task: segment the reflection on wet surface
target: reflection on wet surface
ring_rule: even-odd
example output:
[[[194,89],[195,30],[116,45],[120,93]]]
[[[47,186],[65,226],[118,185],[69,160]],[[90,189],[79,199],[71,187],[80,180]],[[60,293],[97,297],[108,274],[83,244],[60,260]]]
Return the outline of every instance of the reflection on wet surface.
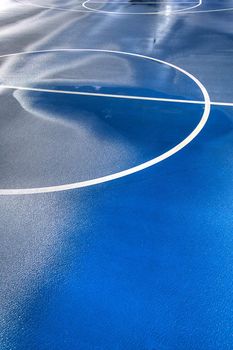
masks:
[[[184,350],[233,350],[232,289],[232,140],[233,108],[213,105],[208,123],[198,137],[183,150],[167,160],[139,173],[100,185],[77,190],[45,194],[0,197],[1,244],[0,285],[0,350]],[[0,179],[3,187],[46,185],[99,174],[136,163],[169,147],[191,130],[203,111],[201,106],[165,104],[104,98],[99,101],[96,97],[63,95],[51,93],[0,89]],[[173,16],[119,16],[94,13],[83,8],[81,2],[57,0],[31,0],[33,6],[9,0],[0,0],[0,28],[1,54],[56,48],[94,48],[127,51],[162,59],[185,69],[200,79],[206,87],[212,100],[232,102],[232,12]],[[65,55],[37,55],[33,58],[0,59],[0,83],[19,83],[25,86],[36,86],[77,91],[106,92],[110,90],[115,94],[134,94],[197,98],[199,94],[183,76],[167,68],[112,56],[72,56]],[[139,11],[145,7],[147,12],[155,5],[117,4],[104,5],[104,9]],[[206,0],[202,6],[204,10],[230,7],[230,0]],[[96,8],[103,5],[89,3]],[[57,9],[67,7],[65,11]]]

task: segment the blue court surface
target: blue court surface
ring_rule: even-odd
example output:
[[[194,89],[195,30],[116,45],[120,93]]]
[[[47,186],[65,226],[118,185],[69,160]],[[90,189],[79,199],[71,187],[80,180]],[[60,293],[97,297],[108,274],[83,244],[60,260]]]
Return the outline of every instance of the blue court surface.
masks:
[[[0,350],[233,350],[233,342],[233,82],[233,0],[1,0],[0,9],[0,235]]]

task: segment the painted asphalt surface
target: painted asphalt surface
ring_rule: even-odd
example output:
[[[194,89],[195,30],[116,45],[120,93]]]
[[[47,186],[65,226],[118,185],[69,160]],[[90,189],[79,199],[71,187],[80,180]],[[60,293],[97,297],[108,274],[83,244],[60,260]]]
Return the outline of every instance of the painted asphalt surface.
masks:
[[[113,13],[101,13],[87,9],[78,1],[39,0],[23,1],[3,0],[0,6],[0,107],[0,139],[1,147],[0,170],[1,274],[0,301],[1,350],[100,350],[227,350],[233,348],[233,317],[232,188],[233,56],[232,49],[233,1],[206,1],[191,10],[187,7],[198,5],[198,1],[172,1],[153,4],[89,1],[88,7]],[[130,175],[91,186],[58,192],[22,194],[20,189],[44,188],[91,180],[131,169],[173,149],[189,136],[201,121],[208,105],[201,89],[190,76],[198,80],[210,95],[211,107],[207,122],[193,140],[174,154],[154,165]],[[147,15],[133,14],[147,11]],[[19,195],[11,195],[18,188]]]

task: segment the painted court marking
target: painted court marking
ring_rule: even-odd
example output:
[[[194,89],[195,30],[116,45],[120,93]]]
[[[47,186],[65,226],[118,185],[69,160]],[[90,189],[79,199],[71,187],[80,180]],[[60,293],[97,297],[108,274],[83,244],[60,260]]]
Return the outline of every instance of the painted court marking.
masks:
[[[14,0],[18,3],[22,5],[30,6],[34,7],[47,9],[61,11],[75,12],[88,13],[93,12],[103,14],[110,14],[127,15],[125,14],[134,15],[183,15],[188,14],[205,13],[233,11],[233,7],[223,8],[218,9],[202,10],[195,8],[194,11],[187,11],[187,8],[181,12],[174,11],[174,12],[165,13],[157,12],[135,13],[137,12],[132,13],[128,13],[124,12],[125,13],[112,12],[104,11],[106,12],[100,11],[96,11],[92,9],[91,10],[83,7],[83,9],[72,9],[60,7],[46,5],[34,4],[30,2],[26,2],[22,0]],[[79,5],[82,5],[86,3],[86,1],[83,3],[79,3]],[[203,0],[201,0],[201,3],[198,7],[202,5]],[[184,3],[189,3],[188,1]],[[192,3],[194,2],[189,2]]]
[[[146,15],[159,14],[163,15],[174,14],[197,8],[198,7],[201,5],[202,5],[202,0],[198,0],[198,3],[195,3],[195,5],[190,6],[177,10],[170,10],[168,11],[164,10],[160,11],[142,12],[131,12],[123,11],[125,12],[111,11],[107,11],[103,10],[95,9],[89,6],[87,6],[87,4],[91,5],[91,0],[85,0],[82,5],[84,8],[94,12],[109,14],[117,14],[136,15]],[[108,1],[106,1],[106,4],[108,4]]]
[[[204,105],[204,111],[200,121],[194,130],[181,142],[166,152],[148,161],[125,170],[101,177],[85,181],[46,187],[6,189],[0,189],[0,195],[17,195],[26,194],[45,193],[62,191],[91,186],[110,181],[130,175],[143,170],[156,164],[170,157],[174,154],[178,152],[187,145],[198,135],[205,125],[209,116],[211,102],[207,91],[200,81],[190,73],[175,65],[159,59],[139,54],[121,51],[98,49],[52,49],[50,50],[45,50],[22,52],[4,55],[0,55],[0,59],[3,58],[16,56],[20,56],[28,54],[33,54],[53,52],[102,52],[120,55],[130,56],[148,60],[155,62],[160,63],[175,69],[181,73],[182,73],[194,81],[201,91],[204,99],[205,100],[197,102]],[[76,92],[45,89],[40,89],[25,87],[16,87],[8,85],[1,85],[1,88],[12,89],[16,89],[31,91],[36,91],[54,93],[79,94],[93,96],[93,94]],[[121,96],[116,95],[94,94],[94,95],[99,97],[104,96],[104,97],[125,98],[142,99],[141,97],[121,95]],[[177,103],[183,100],[169,100],[163,99],[167,102],[175,102]],[[154,101],[162,100],[153,98]],[[148,97],[149,98],[143,98],[145,100],[152,99]]]
[[[143,1],[137,0],[127,0],[123,1],[113,0],[91,0],[91,2],[96,3],[108,3],[119,4],[117,3],[128,4],[134,3],[143,4],[174,4],[174,1],[156,1],[148,0],[146,1],[142,0]],[[196,4],[197,2],[197,0],[193,0],[191,1],[186,1],[176,2],[176,4]],[[82,3],[81,1],[80,4]]]
[[[3,88],[16,90],[14,89],[25,91],[42,92],[59,94],[74,95],[88,96],[97,97],[101,97],[121,99],[137,100],[152,101],[171,103],[192,104],[204,105],[206,101],[192,100],[174,99],[164,98],[150,97],[134,95],[109,94],[103,93],[98,93],[75,91],[61,90],[41,88],[25,87],[14,85],[7,85],[3,84],[5,85],[0,85],[0,89]],[[220,102],[210,101],[211,106],[212,105],[219,106],[233,106],[233,103],[227,102]]]

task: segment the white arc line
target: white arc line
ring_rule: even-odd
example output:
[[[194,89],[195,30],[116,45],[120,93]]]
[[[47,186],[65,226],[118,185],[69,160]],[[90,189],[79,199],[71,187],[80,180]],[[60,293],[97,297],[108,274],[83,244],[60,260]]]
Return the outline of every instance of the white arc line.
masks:
[[[139,54],[121,51],[98,49],[54,49],[50,50],[46,50],[22,52],[6,55],[1,55],[0,58],[24,55],[29,54],[33,54],[53,52],[84,52],[103,52],[113,54],[122,55],[144,59],[163,64],[179,71],[194,81],[201,91],[204,98],[203,105],[204,103],[204,109],[203,114],[198,124],[192,132],[182,141],[178,144],[162,154],[150,160],[125,170],[101,177],[89,180],[66,184],[46,187],[26,188],[4,189],[0,189],[0,195],[20,195],[55,192],[80,188],[99,184],[121,178],[143,170],[152,166],[168,158],[178,152],[186,146],[198,135],[205,125],[208,119],[210,111],[210,99],[207,91],[200,81],[190,73],[175,65],[159,59]],[[25,89],[33,91],[30,87]],[[13,87],[8,85],[8,88],[15,88]]]
[[[202,0],[198,0],[198,3],[195,3],[195,5],[187,7],[177,10],[169,11],[163,10],[159,11],[143,12],[129,12],[123,11],[125,12],[112,11],[108,11],[95,9],[91,7],[87,6],[87,4],[91,4],[91,0],[87,0],[82,3],[82,5],[83,7],[88,10],[93,12],[100,13],[110,14],[123,15],[167,15],[186,12],[188,10],[194,9],[202,5]],[[105,3],[108,4],[108,2]]]
[[[148,1],[139,1],[141,0],[135,1],[131,0],[127,1],[109,1],[99,0],[101,1],[95,0],[89,0],[88,2],[91,4],[102,4],[106,5],[110,4],[117,5],[160,5],[158,4],[174,5],[174,3],[175,2],[170,2],[166,1],[162,2],[163,1],[158,2]],[[196,1],[189,2],[185,1],[186,2],[178,3],[176,2],[175,4],[177,5],[181,5],[194,4],[195,8],[198,5]],[[165,11],[163,9],[162,11],[158,11],[158,13],[163,12]],[[82,1],[78,4],[82,5]],[[182,11],[184,10],[186,9],[182,9]]]

